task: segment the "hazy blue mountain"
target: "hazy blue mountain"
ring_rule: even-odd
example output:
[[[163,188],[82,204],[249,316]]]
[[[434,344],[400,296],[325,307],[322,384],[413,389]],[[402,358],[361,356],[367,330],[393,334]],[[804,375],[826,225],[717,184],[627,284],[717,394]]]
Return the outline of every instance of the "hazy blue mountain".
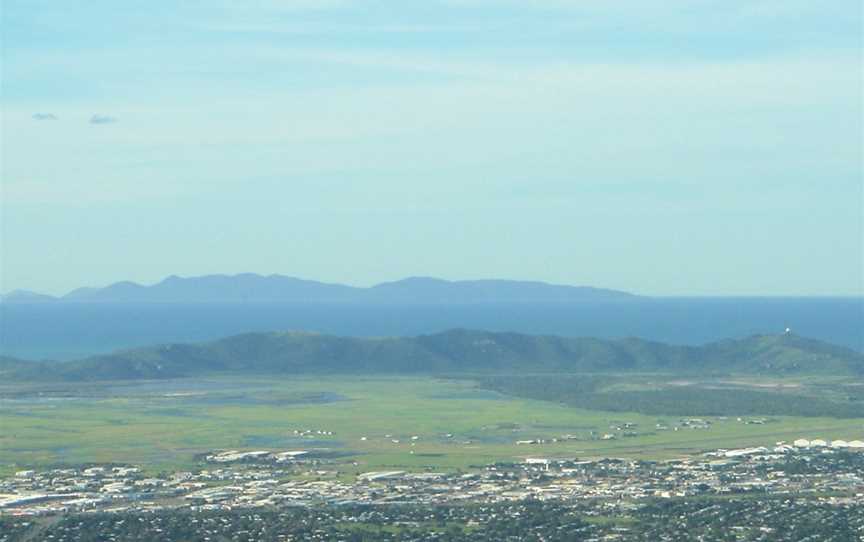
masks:
[[[370,288],[367,294],[370,300],[385,302],[454,303],[464,302],[473,303],[503,302],[510,303],[549,303],[589,301],[632,298],[636,296],[620,291],[587,287],[554,285],[542,282],[501,280],[483,280],[449,281],[426,277],[410,277],[399,281],[383,283]]]
[[[761,335],[739,340],[728,340],[697,347],[671,345],[638,339],[609,340],[500,333],[457,329],[437,334],[412,337],[355,338],[296,332],[252,333],[234,336],[208,343],[163,345],[122,351],[64,363],[32,363],[26,366],[11,361],[7,378],[83,380],[146,379],[199,375],[216,372],[243,373],[315,374],[342,373],[363,374],[552,373],[605,372],[660,372],[698,374],[754,373],[774,375],[805,374],[859,375],[864,373],[864,355],[848,349],[792,335]]]
[[[538,282],[498,280],[451,281],[431,278],[409,278],[365,288],[319,282],[278,275],[239,274],[235,275],[212,275],[186,278],[171,276],[154,285],[146,286],[131,282],[119,282],[103,288],[79,288],[62,297],[63,301],[96,302],[223,303],[252,302],[285,303],[447,304],[466,303],[564,303],[635,298],[632,294],[595,288],[554,285]],[[29,301],[24,296],[18,296],[7,301]]]
[[[4,295],[0,296],[0,301],[10,303],[23,303],[46,302],[58,301],[58,298],[52,296],[26,290],[14,290]]]
[[[253,274],[241,274],[237,275],[212,275],[186,278],[171,276],[152,286],[144,286],[131,282],[120,282],[101,289],[79,289],[69,293],[62,299],[73,301],[155,302],[197,303],[204,302],[332,302],[349,301],[356,289],[351,287],[305,280],[277,275],[264,276]]]

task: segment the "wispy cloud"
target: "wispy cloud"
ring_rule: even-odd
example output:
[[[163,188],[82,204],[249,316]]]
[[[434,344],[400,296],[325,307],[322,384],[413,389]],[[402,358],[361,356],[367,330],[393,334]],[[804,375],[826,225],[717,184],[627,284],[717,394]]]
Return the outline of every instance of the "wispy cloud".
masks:
[[[196,25],[202,29],[219,32],[255,33],[260,34],[331,35],[337,34],[342,35],[350,34],[359,36],[395,34],[439,34],[476,32],[495,27],[489,22],[463,23],[401,23],[387,24],[358,22],[280,21],[269,20],[263,21],[239,21],[200,22]]]
[[[208,0],[204,2],[200,1],[185,3],[186,12],[209,13],[211,17],[218,19],[226,19],[230,21],[236,21],[260,18],[267,19],[284,15],[293,15],[305,12],[324,12],[344,8],[350,4],[345,0],[224,0],[218,1]]]
[[[38,121],[52,121],[59,120],[57,116],[51,113],[35,113],[32,115],[32,119]]]
[[[96,125],[110,124],[118,122],[118,119],[114,117],[106,115],[95,114],[90,117],[89,123]]]

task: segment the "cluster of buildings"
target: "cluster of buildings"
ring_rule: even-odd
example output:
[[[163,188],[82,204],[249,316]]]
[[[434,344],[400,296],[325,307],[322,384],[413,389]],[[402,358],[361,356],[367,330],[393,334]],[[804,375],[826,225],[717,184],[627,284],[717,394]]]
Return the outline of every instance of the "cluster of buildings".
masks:
[[[853,440],[849,441],[843,440],[836,440],[828,441],[821,439],[815,439],[811,440],[803,439],[797,439],[791,445],[798,448],[822,448],[829,447],[837,449],[850,448],[860,450],[864,450],[864,441],[860,440]]]
[[[0,514],[34,515],[70,512],[148,510],[169,508],[218,509],[320,504],[379,504],[396,503],[439,504],[465,502],[491,503],[525,500],[570,501],[589,498],[613,500],[763,492],[796,494],[812,492],[829,492],[846,495],[864,505],[864,448],[859,441],[798,440],[791,443],[779,442],[772,447],[715,450],[698,457],[659,462],[624,459],[559,459],[531,457],[512,463],[490,465],[473,473],[404,472],[400,470],[353,473],[340,472],[336,463],[306,458],[306,451],[223,451],[206,455],[209,469],[154,475],[130,466],[97,466],[44,470],[25,470],[0,481]]]
[[[305,450],[274,452],[268,450],[250,451],[243,451],[231,450],[206,455],[205,460],[209,462],[218,463],[234,463],[250,461],[264,461],[269,460],[278,463],[292,462],[304,456],[308,455],[309,452]]]

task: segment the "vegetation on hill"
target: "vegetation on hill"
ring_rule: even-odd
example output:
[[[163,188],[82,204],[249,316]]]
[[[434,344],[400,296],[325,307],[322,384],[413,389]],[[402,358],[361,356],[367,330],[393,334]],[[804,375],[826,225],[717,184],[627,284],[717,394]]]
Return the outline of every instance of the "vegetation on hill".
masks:
[[[864,418],[864,401],[850,397],[843,397],[832,394],[821,396],[811,394],[812,390],[752,389],[730,385],[721,387],[716,381],[709,384],[664,385],[649,381],[641,382],[643,389],[627,389],[628,377],[612,377],[588,375],[571,376],[559,375],[521,375],[517,376],[494,376],[482,378],[479,382],[479,387],[513,396],[557,402],[578,408],[616,412],[636,412],[647,415],[698,416],[789,416],[851,418]],[[645,388],[644,384],[655,384],[654,388]]]
[[[203,344],[174,344],[127,350],[65,363],[9,364],[8,378],[24,379],[101,380],[166,378],[218,372],[302,374],[352,373],[375,374],[465,374],[625,372],[682,372],[701,374],[749,373],[779,375],[802,374],[861,374],[864,370],[864,356],[854,351],[791,335],[766,335],[719,342],[699,347],[677,346],[637,339],[607,340],[588,338],[570,338],[463,330],[452,330],[441,333],[414,337],[354,338],[295,332],[243,334]]]

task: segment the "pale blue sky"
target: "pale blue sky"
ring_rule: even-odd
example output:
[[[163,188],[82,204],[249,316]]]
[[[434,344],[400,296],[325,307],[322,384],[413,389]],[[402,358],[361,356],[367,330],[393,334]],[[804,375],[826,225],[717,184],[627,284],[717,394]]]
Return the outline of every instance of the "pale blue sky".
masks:
[[[864,268],[862,214],[862,18],[860,1],[742,0],[635,1],[583,0],[434,0],[418,2],[328,0],[136,2],[3,0],[2,234],[0,292],[20,288],[55,293],[127,279],[151,284],[167,276],[259,271],[363,286],[415,274],[457,279],[497,277],[592,285],[659,295],[862,295]]]

